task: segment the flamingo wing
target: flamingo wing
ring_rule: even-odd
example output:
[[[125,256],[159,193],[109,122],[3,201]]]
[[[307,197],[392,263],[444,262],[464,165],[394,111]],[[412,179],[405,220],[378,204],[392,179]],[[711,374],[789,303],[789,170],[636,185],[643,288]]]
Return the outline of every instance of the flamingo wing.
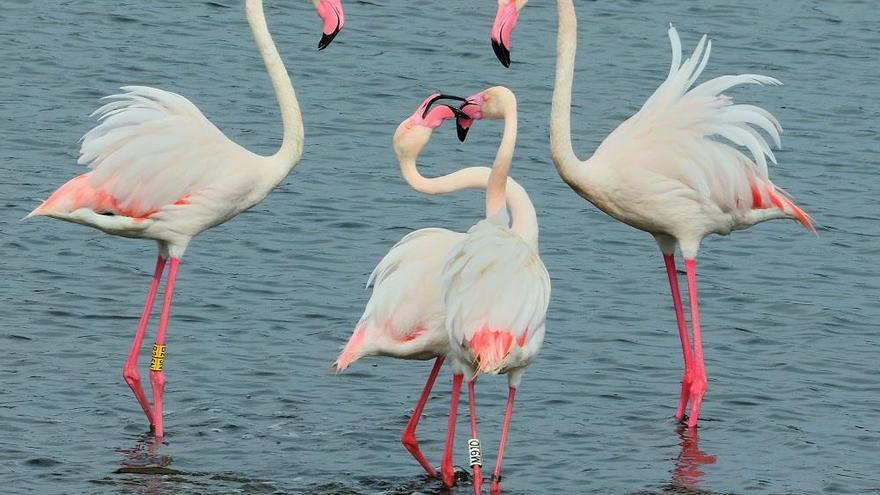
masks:
[[[451,248],[461,241],[465,234],[438,228],[429,228],[415,231],[407,235],[388,251],[372,272],[367,285],[372,287],[372,294],[354,332],[335,363],[335,368],[340,371],[364,355],[377,354],[395,355],[406,357],[407,352],[418,354],[424,351],[426,345],[446,341],[444,322],[444,308],[440,290],[440,271]],[[423,344],[416,347],[405,345],[430,332]]]
[[[550,296],[550,278],[536,248],[528,243],[499,220],[500,215],[491,219],[483,220],[470,229],[466,238],[452,250],[443,269],[443,289],[446,308],[446,324],[452,348],[463,357],[463,361],[472,363],[478,372],[494,373],[525,366],[543,342],[545,318]]]
[[[201,113],[192,102],[180,95],[151,87],[126,86],[123,93],[105,97],[109,101],[92,114],[99,118],[99,124],[82,137],[78,163],[89,167],[91,172],[75,178],[60,188],[33,213],[38,214],[53,210],[72,211],[81,207],[133,217],[146,217],[164,206],[185,200],[188,195],[210,186],[234,173],[241,163],[256,156],[229,139]]]
[[[672,62],[668,76],[637,113],[624,122],[603,141],[594,154],[593,159],[623,167],[631,174],[648,171],[679,181],[726,212],[737,210],[776,206],[780,208],[797,209],[769,179],[767,161],[777,162],[769,144],[780,145],[781,128],[776,118],[766,110],[754,105],[734,104],[732,99],[722,93],[730,88],[743,84],[780,85],[778,80],[766,76],[750,74],[720,76],[692,87],[706,66],[711,49],[711,43],[704,35],[689,59],[682,61],[681,43],[677,31],[670,25],[669,34],[672,46]],[[748,154],[743,153],[738,147],[746,149]]]

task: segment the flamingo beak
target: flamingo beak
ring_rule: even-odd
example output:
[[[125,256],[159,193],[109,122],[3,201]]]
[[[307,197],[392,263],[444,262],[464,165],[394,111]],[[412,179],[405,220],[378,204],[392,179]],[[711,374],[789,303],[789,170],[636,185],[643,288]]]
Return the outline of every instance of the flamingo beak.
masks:
[[[322,37],[318,45],[318,50],[323,50],[331,43],[341,30],[344,24],[344,14],[340,0],[320,0],[316,10],[323,23]]]
[[[511,34],[517,22],[519,13],[514,0],[503,4],[499,3],[497,13],[491,30],[490,37],[493,50],[499,60],[505,67],[509,67],[511,62],[510,53],[511,40],[510,39]]]
[[[427,100],[424,104],[424,109],[422,113],[422,118],[426,117],[433,104],[442,99],[449,99],[464,102],[468,101],[464,98],[456,96],[444,94],[435,94]],[[448,105],[443,105],[452,109],[454,114],[458,115],[461,111],[457,108],[453,108]]]

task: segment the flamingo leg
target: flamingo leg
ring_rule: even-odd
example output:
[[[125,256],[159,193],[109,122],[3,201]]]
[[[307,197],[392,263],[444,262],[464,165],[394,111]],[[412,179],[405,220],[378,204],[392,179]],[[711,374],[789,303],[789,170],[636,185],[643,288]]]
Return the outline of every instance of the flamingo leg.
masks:
[[[479,439],[477,430],[476,415],[475,392],[475,379],[471,379],[468,383],[469,408],[470,416],[471,436],[468,447],[471,453],[470,460],[473,471],[473,483],[475,495],[479,495],[482,490],[482,475],[481,471],[482,455],[479,443]],[[478,457],[474,457],[475,449]]]
[[[145,395],[137,368],[137,361],[154,303],[159,284],[167,260],[160,255],[157,259],[156,266],[135,335],[126,361],[123,370],[123,378],[130,387],[143,410],[151,426],[153,425],[153,415],[148,401]]]
[[[441,356],[436,359],[425,386],[418,401],[411,417],[402,435],[401,441],[407,450],[419,463],[430,477],[437,477],[437,472],[430,464],[422,453],[415,435],[416,428],[420,420],[431,391],[445,358]]]
[[[454,485],[455,475],[453,461],[453,448],[455,433],[456,421],[460,392],[463,378],[463,374],[454,374],[453,379],[446,441],[441,466],[441,470],[443,485],[450,488]]]
[[[663,255],[669,282],[681,344],[683,356],[684,371],[681,383],[681,388],[680,399],[674,415],[675,421],[682,421],[688,401],[690,395],[692,358],[687,328],[675,265],[674,255]]]
[[[703,355],[698,297],[696,281],[695,259],[685,259],[685,263],[688,282],[689,302],[691,314],[691,321],[693,332],[693,344],[694,348],[692,372],[692,380],[690,386],[690,398],[691,406],[687,426],[691,428],[695,427],[699,418],[703,398],[707,389],[707,380]]]
[[[165,338],[173,296],[174,286],[180,261],[180,259],[171,257],[165,291],[163,298],[163,303],[156,340],[153,349],[150,367],[150,379],[153,396],[153,420],[154,432],[157,439],[161,439],[164,435],[163,422],[163,396],[166,380],[163,372],[165,353]]]
[[[502,429],[502,432],[496,464],[494,470],[490,487],[490,494],[495,495],[500,494],[500,485],[503,454],[507,443],[509,428],[511,422],[514,402],[516,391],[516,387],[510,386]]]

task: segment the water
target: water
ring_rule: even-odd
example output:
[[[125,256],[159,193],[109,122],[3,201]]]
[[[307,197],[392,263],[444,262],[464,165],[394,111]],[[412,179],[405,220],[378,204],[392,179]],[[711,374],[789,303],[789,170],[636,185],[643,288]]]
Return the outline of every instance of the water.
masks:
[[[327,369],[368,299],[362,285],[377,259],[408,230],[430,226],[465,229],[479,217],[483,202],[477,191],[430,199],[413,192],[401,181],[389,144],[394,128],[433,89],[466,95],[502,82],[519,94],[521,133],[513,174],[529,191],[540,215],[542,254],[554,283],[546,345],[521,386],[505,466],[504,493],[645,493],[854,494],[880,491],[880,406],[878,268],[877,154],[879,13],[872,2],[750,1],[579,1],[581,40],[576,78],[575,146],[584,156],[655,88],[669,66],[667,23],[674,20],[689,50],[704,31],[716,41],[707,76],[746,71],[773,75],[787,84],[780,88],[743,88],[734,95],[772,110],[787,128],[773,175],[821,225],[818,238],[782,221],[705,242],[700,265],[709,388],[698,440],[678,430],[670,418],[677,399],[681,357],[661,259],[650,237],[605,217],[561,183],[548,157],[547,131],[556,24],[554,2],[535,0],[525,9],[514,37],[513,67],[506,71],[494,58],[486,38],[495,2],[396,2],[346,2],[348,26],[326,52],[316,52],[320,24],[308,1],[268,2],[269,24],[292,74],[305,114],[307,143],[301,164],[262,205],[194,241],[183,264],[169,333],[166,441],[157,447],[145,434],[145,419],[120,374],[153,266],[154,246],[46,219],[18,222],[41,198],[80,169],[75,164],[76,140],[95,123],[87,117],[103,96],[123,84],[153,84],[189,96],[229,137],[258,152],[271,152],[280,142],[280,119],[238,1],[0,1],[0,104],[2,119],[0,242],[0,480],[4,493],[228,494],[235,493],[379,494],[442,493],[438,483],[425,478],[397,441],[431,364],[374,358],[337,377]],[[421,162],[427,175],[491,161],[501,124],[481,121],[461,146],[450,127],[436,133]],[[505,380],[481,380],[477,397],[487,463],[493,463],[505,397]],[[439,464],[450,379],[443,373],[418,433],[429,459]],[[463,435],[456,460],[465,463]]]

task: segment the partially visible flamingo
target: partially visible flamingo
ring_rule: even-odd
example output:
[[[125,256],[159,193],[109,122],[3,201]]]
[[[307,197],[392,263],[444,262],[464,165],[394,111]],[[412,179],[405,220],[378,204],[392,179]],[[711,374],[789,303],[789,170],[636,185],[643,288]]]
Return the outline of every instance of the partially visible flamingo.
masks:
[[[498,59],[505,67],[509,67],[511,62],[510,54],[511,44],[511,34],[517,23],[519,14],[523,7],[527,4],[528,0],[498,0],[498,5],[495,19],[490,31],[490,39],[492,47]]]
[[[368,284],[374,289],[356,328],[332,367],[339,373],[362,357],[376,355],[418,360],[436,359],[431,372],[402,436],[403,445],[430,476],[437,477],[437,473],[421,452],[415,432],[430,393],[447,354],[449,344],[446,328],[446,314],[441,289],[441,269],[450,251],[465,238],[466,234],[439,228],[424,228],[408,234],[389,251],[372,272]],[[403,177],[412,188],[426,194],[444,194],[468,188],[487,188],[491,170],[487,167],[469,167],[441,177],[426,178],[417,170],[416,159],[436,128],[459,111],[444,105],[430,107],[443,98],[464,99],[436,94],[425,99],[413,114],[399,125],[393,139],[393,145]],[[514,180],[509,179],[506,193],[512,209],[518,218],[528,218],[531,205],[525,192]],[[444,482],[450,487],[454,481],[454,470],[451,461],[444,466]]]
[[[323,23],[322,36],[317,49],[322,50],[328,46],[338,34],[343,27],[345,20],[343,9],[341,4],[341,0],[311,0],[314,6]]]
[[[562,179],[577,193],[614,218],[653,235],[664,257],[682,346],[684,365],[680,401],[673,417],[682,422],[689,401],[688,427],[696,427],[707,386],[697,294],[695,259],[702,239],[712,233],[725,235],[771,219],[793,219],[815,233],[811,218],[790,199],[768,176],[767,160],[776,162],[767,139],[755,130],[763,130],[778,147],[781,129],[777,120],[765,109],[752,105],[736,104],[722,92],[741,84],[780,85],[775,78],[751,74],[720,76],[691,88],[707,64],[711,45],[704,35],[690,58],[682,62],[681,44],[676,29],[669,27],[673,58],[668,76],[637,113],[608,135],[589,159],[580,161],[573,150],[570,129],[571,97],[578,26],[572,0],[557,0],[558,15],[557,66],[551,113],[550,132],[552,158]],[[677,245],[685,259],[691,317],[693,349],[690,342],[675,270],[674,252]],[[735,146],[747,148],[748,156]]]
[[[517,108],[515,95],[506,87],[496,86],[469,97],[460,109],[471,119],[504,119],[504,130],[486,190],[486,217],[470,229],[465,237],[450,253],[442,270],[443,293],[450,344],[449,350],[454,376],[447,440],[443,458],[444,476],[450,471],[458,397],[464,374],[468,375],[469,407],[472,439],[469,448],[479,450],[476,420],[475,382],[480,374],[508,374],[508,397],[497,458],[491,481],[491,493],[500,493],[501,465],[507,440],[516,390],[526,369],[541,347],[545,332],[545,319],[550,297],[550,279],[538,252],[538,223],[533,205],[524,191],[519,205],[504,194],[515,146],[517,133]],[[474,472],[474,494],[482,493],[481,456],[471,457]],[[458,117],[459,127],[467,127],[468,120]],[[513,221],[511,226],[506,207],[510,208]]]
[[[281,148],[269,157],[252,153],[229,139],[201,113],[194,104],[182,96],[155,88],[136,86],[123,87],[124,93],[111,96],[110,101],[96,111],[101,122],[83,137],[78,163],[87,165],[92,171],[72,178],[27,216],[46,216],[90,226],[110,234],[158,241],[159,253],[151,283],[132,345],[123,370],[123,377],[134,393],[157,438],[163,437],[163,408],[165,340],[175,281],[180,261],[191,239],[201,232],[224,222],[257,204],[271,192],[299,161],[303,145],[303,126],[299,104],[289,77],[268,30],[261,0],[246,0],[246,16],[275,91],[281,114],[283,129]],[[150,368],[150,379],[154,403],[152,409],[142,388],[137,366],[137,360],[162,274],[170,258],[167,282]],[[338,0],[322,0],[315,5],[338,4]],[[326,21],[328,13],[319,9],[319,13]]]

